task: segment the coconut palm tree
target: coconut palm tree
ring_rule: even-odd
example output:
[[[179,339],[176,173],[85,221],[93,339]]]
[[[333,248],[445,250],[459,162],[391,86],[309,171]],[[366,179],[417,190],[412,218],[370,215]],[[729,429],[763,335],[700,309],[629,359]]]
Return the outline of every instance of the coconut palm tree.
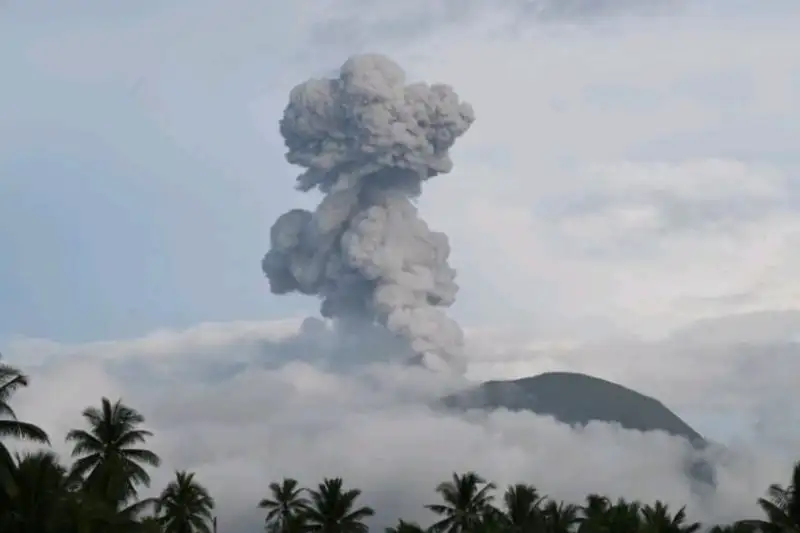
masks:
[[[18,420],[15,412],[9,403],[14,393],[29,385],[29,378],[17,368],[0,361],[0,487],[5,487],[8,491],[10,483],[9,474],[14,467],[14,459],[5,445],[5,440],[9,437],[37,442],[43,444],[49,444],[48,436],[46,432],[34,424]]]
[[[543,525],[540,510],[541,503],[545,500],[534,486],[525,484],[516,484],[507,488],[503,496],[504,508],[501,514],[502,522],[509,533],[520,533],[540,530]]]
[[[48,533],[62,530],[64,526],[65,511],[70,494],[67,479],[67,469],[61,465],[55,454],[49,450],[16,455],[16,459],[10,474],[11,490],[3,495],[0,510],[0,531],[11,533],[37,532]]]
[[[107,511],[107,517],[100,530],[101,532],[112,531],[115,533],[163,533],[160,521],[149,513],[158,506],[158,498],[147,498],[140,500],[135,500],[121,508],[114,508],[112,504],[103,502]]]
[[[579,523],[578,506],[550,500],[546,504],[542,509],[543,529],[546,533],[571,533],[575,525]]]
[[[612,532],[621,531],[637,532],[642,529],[641,504],[635,501],[631,502],[621,498],[609,508],[606,523],[607,530]]]
[[[767,533],[800,532],[800,460],[793,467],[789,484],[785,488],[779,484],[772,484],[767,490],[766,498],[758,498],[758,503],[766,516],[766,520],[758,520],[748,521],[749,524]]]
[[[88,430],[74,429],[68,432],[66,440],[73,443],[72,457],[76,458],[70,473],[71,478],[82,480],[84,488],[108,502],[115,504],[118,508],[136,496],[138,485],[149,486],[151,478],[143,466],[160,466],[160,458],[152,451],[135,446],[145,443],[152,433],[139,427],[146,420],[140,413],[118,400],[113,404],[104,396],[100,408],[87,407],[82,414],[88,425]],[[150,500],[144,502],[136,508],[128,508],[128,512],[137,512],[147,504],[154,503]]]
[[[137,523],[87,493],[82,492],[69,477],[67,468],[60,464],[57,457],[51,451],[40,451],[17,455],[14,469],[11,476],[14,486],[14,493],[7,497],[0,508],[0,531],[7,533],[91,533],[112,530],[121,533],[141,533],[136,529]]]
[[[586,502],[580,509],[578,533],[638,532],[641,528],[640,505],[636,502],[629,502],[620,498],[616,503],[612,503],[608,497],[596,494],[589,494],[586,498]]]
[[[270,497],[262,499],[257,506],[268,511],[265,520],[267,530],[278,533],[287,533],[296,529],[301,525],[303,511],[309,502],[302,495],[305,490],[299,486],[297,480],[290,478],[284,478],[280,483],[274,482],[269,485]]]
[[[304,529],[309,532],[324,533],[366,533],[368,529],[363,520],[374,515],[374,510],[369,507],[357,507],[357,500],[361,493],[359,489],[344,489],[342,478],[326,479],[318,485],[316,490],[309,490],[309,501],[303,512],[303,516],[305,523]]]
[[[470,531],[470,533],[508,533],[510,529],[508,522],[502,511],[493,507],[489,507],[478,522]],[[532,533],[537,529],[533,529],[528,531]]]
[[[163,528],[163,533],[212,533],[213,511],[216,503],[205,487],[196,481],[194,473],[183,471],[177,471],[174,478],[161,493],[156,503],[156,513]]]
[[[670,512],[667,505],[660,501],[656,501],[653,505],[646,505],[641,508],[642,524],[642,528],[648,533],[694,533],[702,527],[700,523],[688,523],[686,514],[685,507],[680,508],[673,516]]]
[[[592,493],[587,495],[584,506],[580,507],[578,521],[579,525],[578,529],[578,533],[608,533],[608,523],[610,516],[610,511],[612,507],[612,503],[608,497],[601,495]]]
[[[437,486],[436,491],[444,500],[444,504],[436,504],[426,505],[427,509],[442,517],[438,522],[434,523],[431,529],[437,532],[446,533],[463,533],[476,527],[481,521],[487,512],[491,512],[493,496],[492,492],[496,487],[493,483],[489,483],[476,473],[471,471],[461,475],[453,473],[451,480],[442,483]]]

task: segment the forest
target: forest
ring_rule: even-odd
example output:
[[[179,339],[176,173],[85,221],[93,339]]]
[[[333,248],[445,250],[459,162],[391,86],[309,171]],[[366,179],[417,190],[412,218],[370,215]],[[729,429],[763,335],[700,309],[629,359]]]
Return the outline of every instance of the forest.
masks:
[[[149,469],[161,467],[160,457],[146,446],[151,434],[141,413],[124,403],[102,398],[98,406],[87,407],[83,412],[83,427],[70,430],[65,439],[72,447],[69,465],[49,449],[50,436],[34,423],[18,419],[12,407],[14,394],[29,384],[29,378],[16,367],[0,362],[0,533],[217,533],[216,506],[212,494],[192,472],[178,471],[157,497],[140,497],[140,490],[150,487]],[[428,527],[400,519],[384,533],[690,533],[708,531],[715,533],[800,533],[800,461],[792,468],[787,485],[772,484],[758,501],[762,516],[730,524],[703,524],[690,521],[684,508],[672,508],[664,503],[615,500],[599,494],[589,494],[581,505],[552,500],[533,484],[521,483],[502,489],[474,472],[456,473],[432,489],[429,510],[436,519]],[[263,511],[265,533],[366,533],[375,510],[362,504],[362,490],[347,486],[342,478],[323,479],[316,487],[302,487],[297,480],[287,478],[270,484],[269,494],[254,495],[253,506]],[[11,441],[26,441],[41,445],[40,449],[20,453],[11,451]]]

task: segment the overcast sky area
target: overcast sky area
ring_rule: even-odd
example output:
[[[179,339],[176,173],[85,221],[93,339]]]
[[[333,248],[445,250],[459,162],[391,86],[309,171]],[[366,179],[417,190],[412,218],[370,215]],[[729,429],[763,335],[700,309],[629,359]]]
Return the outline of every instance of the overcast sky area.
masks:
[[[297,0],[282,3],[251,0],[99,1],[6,0],[0,3],[0,331],[0,353],[32,374],[32,387],[17,397],[17,413],[49,430],[59,452],[64,431],[80,423],[80,410],[106,396],[122,398],[145,413],[166,466],[153,479],[157,489],[177,467],[193,469],[218,497],[221,531],[239,533],[259,527],[258,503],[270,482],[289,474],[308,484],[334,474],[365,490],[364,502],[378,508],[378,525],[401,516],[426,521],[421,505],[432,500],[434,485],[455,470],[475,469],[501,483],[528,481],[554,496],[578,500],[591,491],[690,505],[694,518],[725,520],[749,514],[768,483],[783,482],[800,442],[789,413],[799,400],[800,270],[800,5],[797,1],[543,0]],[[311,208],[320,196],[297,193],[277,125],[292,87],[310,77],[332,75],[346,58],[357,52],[386,53],[405,68],[410,79],[448,83],[475,108],[476,122],[453,149],[454,171],[427,183],[418,207],[430,226],[449,235],[461,290],[451,313],[468,331],[468,380],[519,377],[549,370],[573,370],[608,378],[659,398],[700,432],[728,447],[719,464],[720,488],[711,501],[695,501],[680,471],[681,441],[596,425],[579,432],[531,414],[499,413],[471,420],[433,413],[425,403],[465,382],[384,363],[343,367],[342,358],[372,353],[324,335],[296,336],[301,318],[318,314],[316,298],[272,295],[259,267],[274,219],[291,207]]]

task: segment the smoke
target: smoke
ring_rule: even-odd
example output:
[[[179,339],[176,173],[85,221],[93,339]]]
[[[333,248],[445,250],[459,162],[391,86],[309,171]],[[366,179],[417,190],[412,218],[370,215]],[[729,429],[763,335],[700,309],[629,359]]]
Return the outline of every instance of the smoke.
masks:
[[[293,88],[279,128],[288,149],[286,160],[306,169],[296,180],[299,191],[319,190],[325,195],[314,212],[294,208],[278,218],[271,229],[271,247],[261,263],[274,294],[297,292],[321,297],[321,315],[346,323],[378,323],[409,342],[412,351],[428,366],[444,364],[462,370],[463,332],[441,309],[453,304],[458,289],[455,270],[448,265],[449,245],[446,234],[432,231],[419,216],[414,200],[421,192],[422,182],[452,169],[448,151],[474,120],[472,108],[461,101],[448,85],[406,84],[404,71],[390,59],[379,55],[354,55],[341,66],[338,79],[312,79]]]

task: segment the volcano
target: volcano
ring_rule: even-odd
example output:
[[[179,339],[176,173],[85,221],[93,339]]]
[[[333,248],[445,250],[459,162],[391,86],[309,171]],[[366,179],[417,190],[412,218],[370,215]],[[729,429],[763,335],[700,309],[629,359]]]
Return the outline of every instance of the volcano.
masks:
[[[540,375],[513,380],[485,382],[473,388],[443,398],[443,403],[448,409],[463,410],[486,410],[507,409],[513,411],[530,411],[543,416],[550,416],[562,423],[574,426],[584,426],[592,421],[616,424],[625,429],[645,432],[660,431],[686,440],[689,445],[686,460],[686,472],[694,488],[701,490],[703,486],[713,487],[715,483],[713,468],[701,455],[708,445],[705,438],[659,401],[618,384],[585,374],[566,372],[548,372]]]

